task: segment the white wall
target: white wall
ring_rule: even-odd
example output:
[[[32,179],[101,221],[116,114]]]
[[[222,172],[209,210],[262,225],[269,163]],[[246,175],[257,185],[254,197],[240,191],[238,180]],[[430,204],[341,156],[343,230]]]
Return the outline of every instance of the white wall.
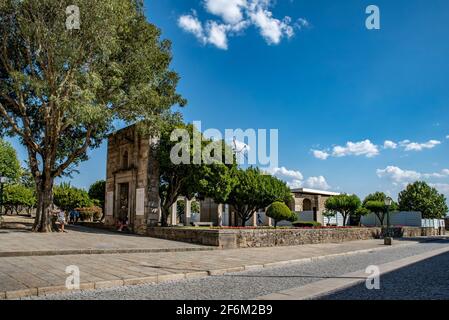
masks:
[[[391,226],[404,226],[417,227],[421,227],[422,223],[422,216],[421,212],[390,212],[390,222]],[[368,215],[361,217],[361,224],[365,226],[380,226],[379,220],[375,214],[368,214]],[[384,225],[387,225],[387,216],[384,220]]]

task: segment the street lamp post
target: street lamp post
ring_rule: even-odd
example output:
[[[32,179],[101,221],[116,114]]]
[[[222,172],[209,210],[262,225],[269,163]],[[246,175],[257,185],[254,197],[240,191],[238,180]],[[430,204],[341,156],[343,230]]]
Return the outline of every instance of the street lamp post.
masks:
[[[387,197],[384,201],[387,211],[387,226],[386,235],[384,238],[384,244],[387,245],[392,245],[393,236],[391,235],[390,228],[390,208],[392,204],[393,200],[389,197]]]

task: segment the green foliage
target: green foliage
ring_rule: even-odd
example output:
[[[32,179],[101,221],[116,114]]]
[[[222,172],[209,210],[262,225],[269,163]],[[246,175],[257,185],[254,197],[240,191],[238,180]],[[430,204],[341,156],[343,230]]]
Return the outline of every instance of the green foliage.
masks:
[[[340,212],[343,216],[343,224],[346,225],[347,218],[352,215],[355,215],[357,209],[361,206],[361,202],[359,198],[355,195],[340,194],[342,195],[333,196],[326,200],[325,206],[327,210],[332,211]]]
[[[59,208],[67,212],[72,210],[76,208],[84,208],[93,206],[93,202],[89,197],[88,193],[84,190],[73,187],[68,183],[64,183],[60,185],[55,187],[53,192],[54,202]]]
[[[245,170],[241,169],[236,170],[234,176],[237,183],[229,195],[227,203],[233,206],[233,207],[241,220],[242,227],[259,209],[263,209],[275,202],[291,203],[291,190],[284,182],[271,175],[263,175],[258,168],[249,168]]]
[[[13,212],[14,209],[18,215],[20,209],[26,208],[28,210],[32,208],[36,205],[36,199],[34,190],[23,185],[19,184],[9,184],[4,187],[3,204],[7,211]]]
[[[440,219],[445,217],[448,211],[448,207],[446,203],[446,199],[444,195],[439,193],[436,189],[431,187],[426,182],[417,182],[408,185],[399,195],[399,209],[402,211],[420,211],[425,219]]]
[[[363,207],[360,207],[356,210],[354,215],[357,217],[360,217],[368,215],[371,211],[366,208],[362,206]]]
[[[292,220],[293,213],[292,212],[287,205],[283,202],[273,202],[268,208],[266,212],[266,215],[271,218],[274,219],[275,223],[275,227],[277,227],[277,223],[280,221],[287,220]]]
[[[210,197],[218,203],[225,202],[235,183],[232,173],[235,169],[234,157],[232,153],[232,149],[226,145],[224,141],[213,141],[204,138],[200,132],[191,124],[186,125],[178,121],[174,121],[165,127],[161,134],[158,150],[160,181],[159,195],[161,199],[162,215],[161,224],[166,227],[170,208],[179,196],[185,196],[189,198],[198,197]],[[173,130],[181,130],[188,135],[180,140],[172,141],[171,137]],[[185,158],[185,162],[175,163],[172,158],[172,150],[179,150],[178,155]],[[208,162],[203,161],[205,153],[216,157],[214,161]],[[194,143],[195,136],[201,140],[201,144],[197,147]],[[213,147],[222,150],[221,154],[215,152]],[[200,155],[199,159],[195,158]],[[230,162],[232,164],[224,164]]]
[[[181,200],[177,201],[177,212],[178,216],[183,216],[185,212],[185,202],[184,200]],[[200,211],[200,205],[198,201],[192,201],[191,204],[191,213],[199,213]]]
[[[321,227],[321,223],[313,221],[295,221],[292,223],[294,227],[301,228],[317,227]]]
[[[16,151],[10,143],[4,140],[0,139],[0,176],[6,177],[13,181],[18,181],[21,171],[20,163],[17,157]]]
[[[161,32],[157,27],[147,21],[141,1],[129,0],[64,0],[19,1],[14,0],[2,0],[0,12],[0,37],[2,44],[0,55],[0,134],[5,134],[19,138],[28,151],[30,171],[35,178],[43,209],[37,213],[34,229],[40,231],[48,231],[50,225],[49,210],[54,179],[64,175],[70,175],[81,161],[88,160],[88,148],[97,148],[113,127],[113,120],[120,120],[127,124],[142,123],[142,129],[152,133],[158,132],[165,120],[171,117],[171,107],[175,105],[185,106],[186,101],[175,91],[180,77],[171,70],[171,43],[160,38]],[[79,30],[66,30],[66,7],[76,4],[80,10],[81,26]]]
[[[78,211],[79,212],[81,221],[92,221],[99,220],[101,217],[102,213],[102,209],[100,207],[94,206],[90,206],[92,207],[79,208],[75,208],[77,212]]]
[[[363,202],[363,206],[368,212],[376,215],[381,225],[383,225],[386,216],[389,211],[394,211],[398,209],[398,205],[393,201],[391,206],[389,207],[385,205],[385,200],[389,197],[385,193],[381,192],[377,192],[367,195]]]
[[[105,199],[106,187],[106,182],[103,180],[99,180],[91,185],[89,189],[88,194],[91,200],[96,200],[96,204],[104,210]]]

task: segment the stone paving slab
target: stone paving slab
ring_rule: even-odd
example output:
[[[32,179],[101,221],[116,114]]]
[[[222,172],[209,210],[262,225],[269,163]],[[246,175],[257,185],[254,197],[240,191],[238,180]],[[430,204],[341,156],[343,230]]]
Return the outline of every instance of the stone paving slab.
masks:
[[[289,247],[261,248],[184,252],[148,253],[105,254],[99,255],[66,255],[22,257],[0,257],[0,279],[6,279],[0,282],[0,297],[15,298],[31,295],[42,295],[52,292],[68,291],[64,287],[67,275],[65,271],[67,266],[72,265],[79,267],[80,273],[81,288],[100,288],[136,284],[160,282],[221,274],[255,268],[265,268],[282,265],[289,263],[302,263],[333,256],[346,255],[377,250],[387,250],[392,247],[383,246],[382,240],[368,240],[342,243],[317,244]],[[416,244],[420,241],[395,241],[394,247]]]
[[[53,233],[43,234],[20,230],[16,230],[0,229],[0,257],[37,256],[66,255],[91,254],[113,254],[136,253],[152,253],[174,251],[172,252],[184,251],[207,250],[213,250],[217,248],[174,241],[127,234],[116,233],[108,231],[92,229],[78,226],[68,228],[68,233]]]

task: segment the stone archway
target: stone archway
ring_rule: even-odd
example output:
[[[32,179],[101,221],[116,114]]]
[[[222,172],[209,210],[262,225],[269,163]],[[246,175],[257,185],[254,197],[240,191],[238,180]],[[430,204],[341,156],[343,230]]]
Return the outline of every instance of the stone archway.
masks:
[[[304,199],[303,202],[303,211],[312,211],[312,201],[309,199]]]

